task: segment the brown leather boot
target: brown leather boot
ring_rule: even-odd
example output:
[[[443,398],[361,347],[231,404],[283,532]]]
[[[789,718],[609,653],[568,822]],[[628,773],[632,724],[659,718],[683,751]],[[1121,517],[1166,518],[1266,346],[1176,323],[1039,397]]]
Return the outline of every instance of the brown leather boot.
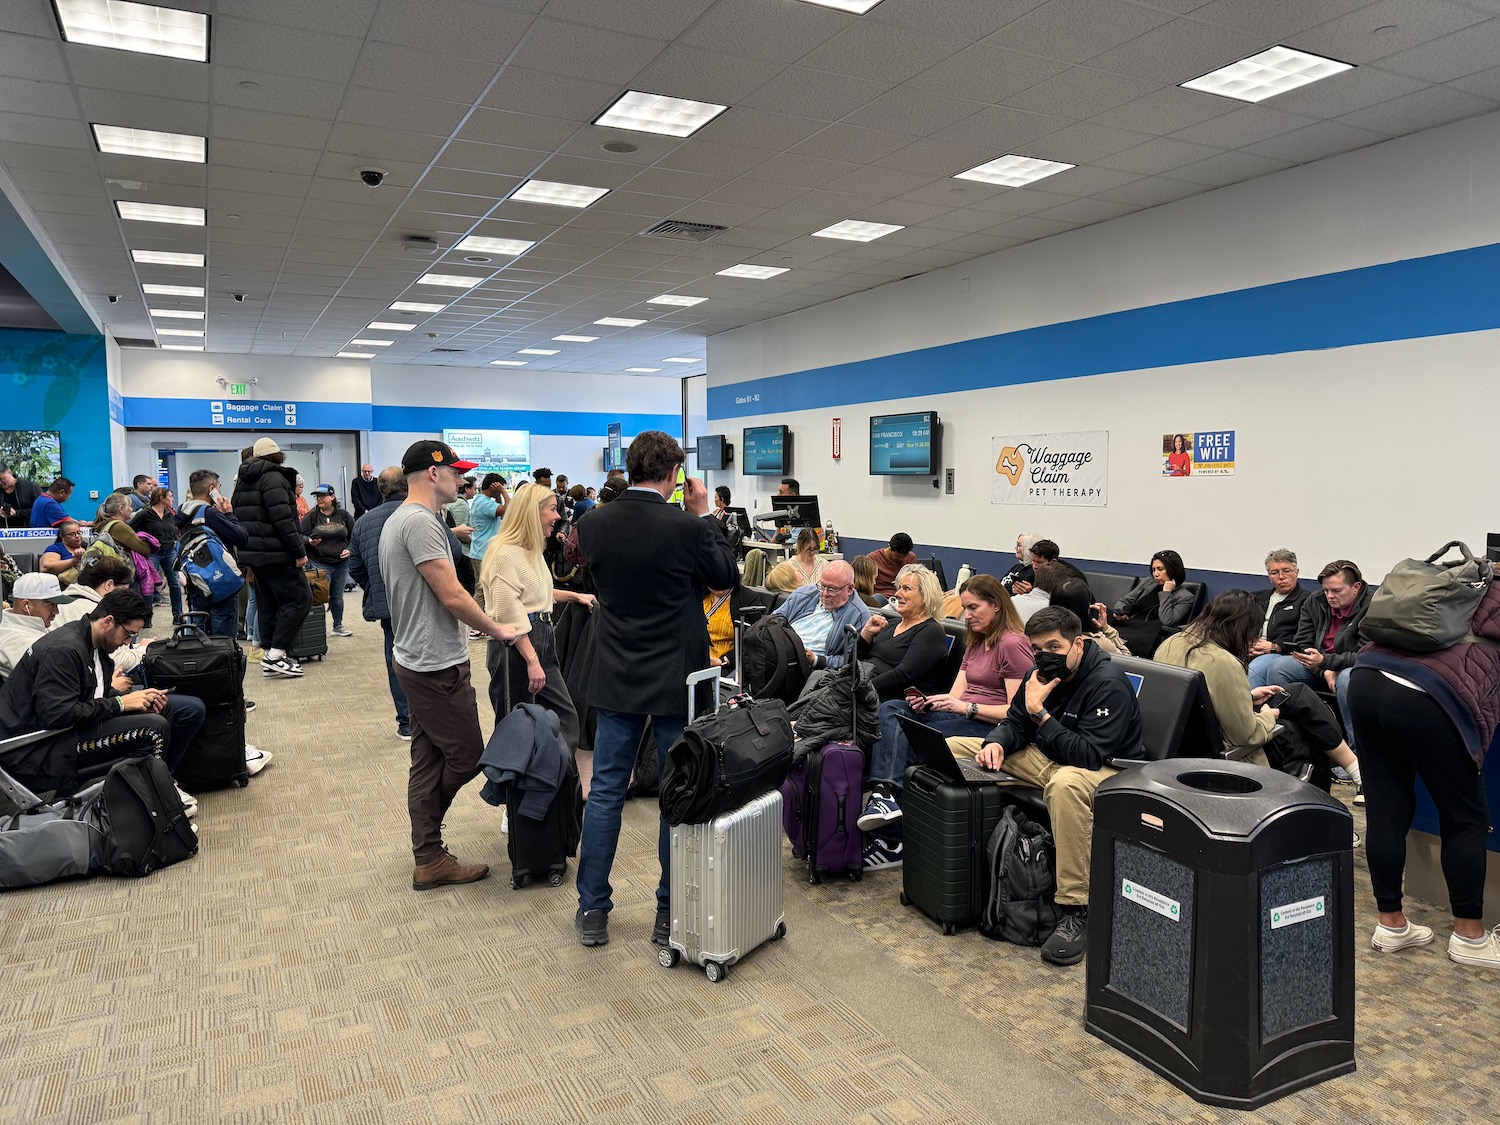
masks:
[[[464,864],[446,850],[433,862],[415,865],[412,881],[412,888],[419,891],[447,885],[463,884],[481,880],[489,874],[488,864]]]

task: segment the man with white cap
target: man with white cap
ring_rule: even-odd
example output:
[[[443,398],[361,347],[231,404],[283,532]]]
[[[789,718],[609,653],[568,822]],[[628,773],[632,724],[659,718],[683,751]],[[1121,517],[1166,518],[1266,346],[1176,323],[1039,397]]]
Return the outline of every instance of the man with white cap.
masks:
[[[238,551],[239,564],[253,568],[258,615],[258,635],[266,650],[261,669],[266,677],[298,678],[304,673],[300,663],[288,652],[311,609],[311,590],[303,569],[307,563],[305,542],[299,526],[295,498],[296,473],[285,465],[285,456],[272,438],[260,438],[253,444],[251,457],[240,468],[233,494],[233,513],[249,535],[249,544]]]
[[[12,591],[12,611],[0,619],[0,679],[8,677],[25,651],[49,629],[60,605],[74,600],[73,596],[63,594],[56,574],[27,573],[15,582]]]

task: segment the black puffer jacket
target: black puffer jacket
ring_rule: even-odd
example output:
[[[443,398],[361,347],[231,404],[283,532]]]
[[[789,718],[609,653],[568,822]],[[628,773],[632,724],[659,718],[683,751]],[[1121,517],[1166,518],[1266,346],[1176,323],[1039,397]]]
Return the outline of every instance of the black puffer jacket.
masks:
[[[238,552],[239,563],[253,567],[290,565],[306,554],[306,546],[298,525],[295,503],[295,470],[262,458],[252,458],[240,467],[232,501],[234,514],[249,535],[249,544]]]
[[[814,690],[795,701],[788,709],[795,724],[796,740],[793,753],[794,764],[800,763],[811,750],[817,749],[829,742],[854,740],[867,754],[879,737],[879,699],[872,683],[876,669],[868,662],[857,662],[858,678],[856,683],[852,670],[845,668],[827,673]],[[851,690],[857,702],[851,706]],[[856,728],[851,731],[851,716]]]

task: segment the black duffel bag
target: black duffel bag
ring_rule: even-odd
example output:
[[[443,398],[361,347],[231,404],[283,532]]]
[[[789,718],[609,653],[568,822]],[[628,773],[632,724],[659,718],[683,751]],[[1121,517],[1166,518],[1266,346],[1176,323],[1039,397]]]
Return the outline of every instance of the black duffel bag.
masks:
[[[667,824],[704,823],[779,788],[790,772],[794,737],[785,704],[778,700],[754,701],[739,697],[723,705],[713,714],[691,723],[669,750],[660,783],[659,804]]]

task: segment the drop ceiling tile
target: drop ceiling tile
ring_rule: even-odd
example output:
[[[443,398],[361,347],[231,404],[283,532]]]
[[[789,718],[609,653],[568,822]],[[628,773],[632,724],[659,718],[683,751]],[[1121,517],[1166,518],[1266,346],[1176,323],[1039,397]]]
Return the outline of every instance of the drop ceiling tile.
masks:
[[[406,132],[446,137],[453,132],[468,110],[467,104],[435,100],[391,91],[355,87],[348,90],[340,116],[341,120]],[[467,139],[486,139],[470,135]]]
[[[1245,106],[1222,116],[1172,134],[1174,139],[1210,145],[1224,149],[1236,149],[1263,141],[1305,127],[1314,122],[1306,116],[1287,112],[1263,104]]]
[[[1009,248],[1020,243],[1019,239],[983,235],[966,237],[948,242],[932,249],[917,251],[912,254],[903,256],[899,261],[908,264],[921,265],[931,268],[939,268]]]
[[[611,82],[627,85],[641,69],[664,49],[664,37],[649,38],[582,26],[545,18],[538,18],[510,59],[515,65],[586,80]]]
[[[1452,81],[1449,85],[1460,90],[1493,100],[1500,101],[1500,66],[1483,71]]]
[[[373,14],[379,5],[379,0],[320,0],[315,4],[309,4],[304,0],[255,0],[255,18],[306,29],[364,36],[369,28]],[[175,5],[202,10],[212,6],[204,0],[194,0],[194,2]]]
[[[453,141],[443,149],[440,167],[466,171],[476,171],[529,179],[538,167],[551,155],[550,150],[520,148],[463,141]]]
[[[1030,142],[1025,149],[1025,155],[1077,164],[1094,163],[1105,157],[1148,140],[1146,135],[1087,122],[1079,122]]]
[[[872,165],[855,170],[826,185],[831,190],[849,192],[877,198],[889,198],[919,189],[934,181],[935,176],[941,175],[941,170],[915,172]]]
[[[908,85],[955,97],[989,103],[999,103],[1039,83],[1067,71],[1068,63],[989,46],[975,45],[962,50],[910,79]]]
[[[804,194],[807,189],[797,185],[775,184],[763,181],[747,180],[732,180],[720,188],[706,194],[703,198],[709,202],[721,202],[756,206],[766,209],[785,206]]]
[[[1081,120],[1087,119],[1120,107],[1156,91],[1162,84],[1157,80],[1132,77],[1086,67],[1074,67],[1066,72],[1044,81],[1007,99],[1007,106]]]
[[[1493,19],[1483,24],[1383,58],[1380,67],[1431,82],[1446,82],[1492,68],[1500,54],[1500,19]]]
[[[945,0],[939,5],[926,0],[884,0],[866,17],[875,21],[925,31],[959,40],[976,40],[989,35],[1043,4],[1046,0]]]
[[[994,212],[999,216],[1018,216],[1029,215],[1070,202],[1071,197],[1035,188],[1020,188],[1007,190],[987,199],[977,200],[967,206],[977,210]],[[1004,222],[1004,218],[997,218],[996,226]]]
[[[961,206],[970,207],[980,200],[990,198],[1013,189],[998,185],[972,181],[960,181],[947,178],[929,183],[921,188],[905,193],[899,198],[903,201],[950,207]]]
[[[620,90],[618,84],[588,81],[507,65],[500,72],[491,88],[479,104],[487,108],[580,121],[592,121],[619,96]]]
[[[217,65],[345,83],[353,71],[362,43],[361,38],[328,34],[290,26],[258,22],[227,15],[214,15],[212,57]]]
[[[663,196],[679,200],[685,199],[696,200],[711,192],[726,186],[728,178],[690,173],[672,169],[650,168],[636,174],[628,183],[629,191],[650,195]]]
[[[1157,206],[1209,190],[1207,186],[1159,177],[1145,177],[1123,187],[1102,192],[1099,198],[1145,207]]]
[[[1224,115],[1243,103],[1178,88],[1174,86],[1156,91],[1141,98],[1095,116],[1094,123],[1155,135],[1164,135]]]
[[[1099,160],[1101,166],[1145,175],[1160,173],[1219,154],[1223,150],[1207,145],[1194,144],[1169,138],[1159,137]]]
[[[90,150],[94,148],[90,131],[79,121],[0,111],[0,142]],[[128,158],[135,161],[144,161],[144,158]]]
[[[488,213],[495,202],[481,197],[422,190],[415,190],[404,201],[404,206],[438,214],[478,218]]]
[[[1276,109],[1326,119],[1357,111],[1426,88],[1426,84],[1418,80],[1374,67],[1361,66],[1275,97],[1273,104]]]
[[[741,105],[745,97],[774,79],[784,68],[784,64],[706,49],[685,43],[674,43],[666,48],[630,81],[632,88],[670,96],[733,106]]]
[[[848,15],[810,4],[788,3],[783,0],[743,0],[734,4],[717,4],[696,21],[681,37],[682,41],[709,49],[730,51],[789,64],[793,63],[849,25]]]
[[[418,4],[382,4],[369,32],[371,39],[436,54],[500,61],[508,56],[532,24],[534,17],[530,12],[512,10],[476,0],[423,0]]]
[[[895,205],[867,197],[848,193],[822,189],[810,191],[801,197],[795,203],[796,210],[801,213],[820,216],[828,220],[824,225],[848,217],[888,223],[898,222],[893,218],[881,218],[871,219],[863,213],[873,208],[883,211],[889,208],[893,211]]]
[[[46,40],[11,34],[0,34],[0,73],[18,79],[46,82],[69,82],[68,67],[64,65],[61,43],[49,37],[56,34],[54,27]],[[76,79],[78,63],[105,56],[118,55],[122,53],[95,48],[88,50],[88,55],[69,60]],[[88,85],[109,86],[114,82],[93,80]],[[140,68],[121,67],[119,72],[128,75]]]
[[[1038,218],[1052,219],[1085,225],[1109,220],[1137,210],[1136,206],[1120,202],[1089,198],[1074,200],[1066,204],[1037,213]]]
[[[1388,139],[1384,133],[1351,127],[1337,122],[1324,121],[1246,148],[1248,152],[1294,163],[1305,163]]]
[[[714,4],[715,0],[674,0],[670,3],[662,3],[658,0],[611,0],[606,4],[600,4],[595,0],[553,0],[547,8],[548,17],[620,32],[634,32],[648,26],[666,38],[677,37]]]
[[[213,117],[213,137],[267,144],[272,144],[321,150],[329,141],[332,125],[327,121],[245,110],[233,107],[220,107],[215,110]],[[209,148],[209,161],[214,159],[212,139]]]
[[[666,197],[621,190],[612,192],[593,205],[591,209],[623,214],[660,218],[680,205],[681,201]],[[652,224],[642,223],[643,227]]]
[[[995,228],[992,233],[998,236],[1030,241],[1065,232],[1074,228],[1080,224],[1029,216],[1014,219]]]
[[[850,22],[843,30],[805,55],[800,62],[802,66],[866,79],[904,81],[955,54],[964,46],[961,42],[914,30],[862,20]]]
[[[57,26],[49,8],[39,5],[34,6],[10,4],[0,9],[0,32],[13,32],[28,36],[40,37],[45,39],[57,36]]]
[[[65,83],[44,82],[27,78],[0,76],[0,103],[10,112],[48,117],[76,119],[78,110],[74,102],[72,89]]]
[[[876,166],[926,175],[930,180],[934,177],[947,177],[993,159],[999,154],[992,144],[983,146],[926,139],[917,141],[906,147],[875,162]]]
[[[726,177],[740,176],[767,161],[774,154],[768,150],[694,139],[682,144],[660,160],[659,164],[663,167]]]
[[[760,109],[829,121],[838,120],[894,86],[894,80],[870,80],[801,67],[790,67],[782,71],[760,88],[734,104],[736,109],[745,108]]]
[[[575,122],[553,118],[494,110],[476,109],[456,135],[462,141],[551,151],[568,139],[579,128]]]
[[[921,138],[960,121],[985,108],[985,103],[950,96],[909,86],[900,86],[873,99],[863,107],[844,117],[843,124],[888,130]]]
[[[208,69],[212,87],[212,97],[214,105],[316,118],[330,118],[336,115],[344,97],[345,88],[343,84],[253,70],[216,66]]]
[[[1284,41],[1290,36],[1328,22],[1369,4],[1371,0],[1211,0],[1196,4],[1190,9],[1177,9],[1184,14],[1190,10],[1195,20],[1218,24],[1268,39]]]
[[[783,153],[761,163],[745,176],[748,180],[767,180],[772,183],[796,185],[811,189],[820,187],[854,170],[855,164],[793,153]]]
[[[1171,15],[1116,0],[1049,0],[1049,2],[1011,22],[982,42],[987,46],[996,46],[1076,64],[1081,63],[1134,39],[1171,20]]]
[[[747,146],[777,152],[790,148],[828,127],[828,123],[814,118],[798,117],[765,110],[732,108],[709,123],[696,136],[705,142],[736,146]]]
[[[428,53],[391,43],[373,42],[366,45],[353,78],[356,87],[401,93],[427,99],[472,104],[480,97],[496,74],[497,66],[492,62],[466,59],[446,50],[440,53]]]
[[[986,149],[990,154],[983,159],[992,159],[1006,153],[1016,152],[1030,140],[1058,131],[1070,123],[1066,118],[1035,113],[999,106],[985,109],[964,120],[935,133],[928,140],[971,145]]]
[[[1136,173],[1098,166],[1080,165],[1044,179],[1046,190],[1077,198],[1092,196],[1104,191],[1122,186],[1138,178]]]
[[[9,169],[27,168],[44,171],[64,172],[82,176],[97,176],[98,170],[92,150],[77,150],[15,142],[0,141],[0,163]]]
[[[150,160],[146,158],[113,154],[94,154],[93,159],[95,166],[88,171],[92,175],[102,175],[108,178],[144,183],[151,187],[161,184],[200,186],[207,184],[208,166],[189,162]],[[209,147],[210,161],[214,150],[212,138]]]
[[[870,129],[838,123],[824,127],[820,132],[791,147],[789,154],[813,156],[832,161],[844,161],[852,165],[866,164],[904,148],[911,143],[911,135],[878,129]]]
[[[307,175],[314,173],[319,167],[319,152],[310,149],[290,148],[273,144],[262,144],[224,139],[213,141],[210,172],[222,170],[231,174],[241,170],[251,169]]]
[[[1442,0],[1383,0],[1296,35],[1291,46],[1356,65],[1373,62],[1391,54],[1426,43],[1485,20],[1487,16],[1463,5]],[[1377,34],[1376,28],[1389,29]]]
[[[396,160],[424,164],[431,162],[443,145],[443,137],[401,132],[347,122],[339,122],[333,126],[326,144],[328,151],[367,158],[379,165],[382,160]],[[454,165],[446,152],[444,163]],[[476,170],[494,170],[481,167]]]
[[[931,229],[968,234],[975,233],[990,229],[1003,220],[994,213],[965,208],[956,208],[924,221],[924,225]]]
[[[1425,129],[1463,118],[1492,111],[1497,108],[1495,101],[1459,90],[1435,85],[1372,107],[1339,117],[1338,122],[1355,128],[1372,130],[1394,136]]]
[[[1189,19],[1179,19],[1092,59],[1090,66],[1153,81],[1160,85],[1174,85],[1206,73],[1265,49],[1269,45],[1261,38],[1221,27],[1197,23]]]
[[[1172,170],[1172,178],[1213,186],[1221,186],[1275,172],[1290,166],[1287,162],[1245,152],[1225,152],[1216,156],[1192,163]]]
[[[313,177],[279,172],[254,170],[245,168],[221,168],[211,165],[208,169],[208,186],[212,189],[225,189],[273,196],[302,197],[308,193],[313,183]]]

